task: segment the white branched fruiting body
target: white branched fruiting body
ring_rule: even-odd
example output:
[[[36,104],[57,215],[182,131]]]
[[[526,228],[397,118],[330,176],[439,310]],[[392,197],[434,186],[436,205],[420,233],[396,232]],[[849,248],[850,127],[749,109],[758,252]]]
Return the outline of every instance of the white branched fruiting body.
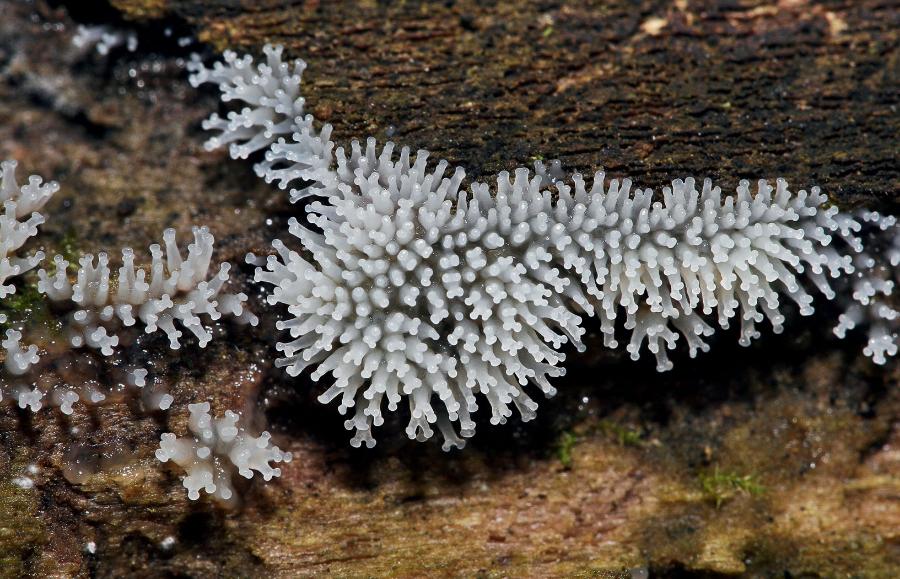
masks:
[[[709,348],[704,338],[739,319],[742,345],[759,336],[758,324],[767,320],[775,332],[783,331],[785,301],[794,302],[804,316],[813,312],[812,289],[834,299],[834,280],[854,270],[854,256],[862,251],[855,219],[838,211],[817,188],[791,194],[785,181],[741,183],[733,195],[724,195],[708,181],[676,180],[659,195],[597,172],[589,186],[579,174],[564,182],[559,167],[499,174],[495,187],[476,182],[464,193],[460,168],[447,177],[445,161],[429,172],[423,150],[412,163],[405,148],[397,161],[389,142],[380,153],[370,138],[364,150],[355,142],[349,154],[330,143],[331,126],[316,132],[314,118],[297,110],[289,141],[266,128],[262,133],[218,126],[229,139],[267,149],[257,174],[291,192],[292,202],[314,194],[329,200],[309,205],[314,231],[293,220],[290,229],[306,251],[302,256],[276,240],[277,257],[272,255],[256,278],[275,286],[270,302],[286,304],[291,318],[279,326],[290,331],[293,340],[279,345],[285,356],[278,362],[294,375],[312,366],[314,380],[332,372],[336,382],[321,398],[324,402],[339,397],[341,412],[355,409],[347,427],[356,431],[353,444],[373,444],[371,429],[383,421],[382,408],[395,409],[406,396],[410,407],[409,436],[427,438],[437,423],[449,447],[463,443],[450,424],[458,421],[461,435],[470,436],[479,393],[491,403],[494,423],[509,417],[511,402],[528,418],[536,406],[522,389],[529,382],[552,394],[548,378],[562,373],[560,348],[570,339],[580,348],[580,316],[599,318],[605,344],[615,348],[617,325],[632,331],[626,350],[637,360],[644,345],[655,355],[660,372],[672,367],[667,354],[683,336],[691,356]],[[275,86],[295,98],[300,82],[280,60],[281,48],[265,47],[269,62],[256,76],[247,76],[251,61],[228,54],[225,65],[214,65],[223,94],[247,82]],[[891,352],[883,329],[866,351]],[[278,119],[271,126],[287,127],[286,107],[259,116]],[[877,313],[882,321],[893,315],[882,307]],[[859,315],[848,309],[846,325]]]
[[[422,152],[411,167],[407,149],[394,164],[387,146],[377,173],[373,159],[361,157],[357,146],[349,162],[339,149],[339,173],[356,168],[356,186],[330,198],[330,205],[313,204],[311,221],[323,229],[323,235],[313,233],[292,220],[291,231],[313,256],[315,265],[276,242],[282,261],[269,257],[266,270],[257,271],[257,279],[277,286],[269,301],[285,303],[294,318],[278,327],[289,329],[295,340],[278,345],[286,356],[277,362],[294,375],[316,363],[315,380],[332,371],[336,383],[319,398],[324,402],[339,398],[342,413],[353,407],[354,415],[345,425],[356,432],[351,443],[373,445],[372,427],[382,424],[382,407],[395,410],[405,395],[411,415],[408,436],[425,440],[433,434],[430,425],[438,424],[448,446],[463,446],[450,423],[458,421],[463,438],[475,432],[470,415],[477,409],[476,394],[482,394],[490,404],[493,424],[504,422],[515,405],[525,420],[532,418],[537,405],[523,389],[531,382],[548,395],[555,393],[547,378],[562,375],[560,347],[570,339],[582,348],[580,320],[563,302],[567,292],[584,299],[577,287],[570,288],[554,268],[537,263],[542,257],[540,250],[506,241],[514,224],[505,200],[492,198],[485,187],[470,198],[460,189],[462,170],[445,179],[446,161],[426,172],[426,153]]]
[[[900,304],[897,299],[896,289],[900,281],[900,226],[896,217],[869,211],[859,211],[857,216],[865,249],[854,257],[854,273],[847,281],[849,287],[841,296],[845,311],[840,315],[834,333],[843,339],[848,331],[860,326],[868,327],[868,341],[863,352],[878,364],[885,364],[888,357],[897,355],[900,344]]]
[[[159,245],[150,246],[152,262],[149,273],[134,265],[134,252],[130,249],[123,250],[121,267],[116,278],[112,280],[108,256],[102,252],[96,259],[92,254],[82,257],[74,284],[69,278],[67,272],[68,263],[60,256],[54,258],[56,272],[52,275],[40,269],[38,289],[53,301],[62,303],[74,310],[70,316],[70,341],[74,347],[87,346],[98,349],[105,355],[111,355],[119,342],[118,330],[140,322],[147,334],[161,330],[168,336],[171,349],[179,349],[181,333],[176,323],[196,336],[202,348],[213,338],[210,330],[203,324],[202,315],[215,322],[225,313],[240,322],[256,325],[258,319],[242,305],[248,299],[244,293],[233,294],[221,292],[229,277],[230,264],[220,264],[219,271],[208,280],[214,240],[207,228],[194,228],[194,243],[189,245],[187,258],[183,259],[176,243],[174,229],[164,231],[165,252]]]
[[[71,415],[78,403],[94,406],[108,400],[116,401],[129,393],[138,397],[145,408],[151,411],[168,410],[174,401],[162,378],[119,357],[113,360],[103,360],[91,352],[77,351],[62,351],[48,354],[39,361],[35,355],[28,363],[27,372],[11,373],[0,382],[0,400],[9,399],[17,401],[20,408],[28,408],[36,412],[47,406],[58,409],[62,414]],[[19,337],[19,333],[9,330],[7,348],[19,348],[15,343]],[[32,356],[35,352],[20,350],[22,356]]]
[[[859,246],[853,235],[853,220],[823,205],[827,198],[816,189],[790,194],[785,180],[777,180],[774,188],[765,181],[758,181],[756,193],[751,193],[748,182],[742,180],[734,195],[724,196],[707,178],[698,192],[694,178],[673,181],[671,187],[663,187],[662,201],[655,201],[652,189],[631,189],[630,179],[605,181],[604,173],[598,171],[589,190],[580,175],[574,174],[571,186],[557,180],[555,197],[542,188],[542,181],[520,168],[513,183],[501,173],[496,194],[513,198],[533,225],[530,242],[544,248],[552,265],[569,274],[590,298],[588,303],[573,300],[580,310],[599,317],[606,346],[615,347],[615,320],[624,312],[624,327],[633,331],[627,350],[637,360],[644,339],[657,359],[658,371],[672,368],[665,349],[674,349],[678,335],[684,336],[692,356],[709,348],[702,338],[714,332],[703,317],[713,315],[719,326],[727,328],[735,316],[741,321],[740,342],[744,346],[759,335],[755,325],[767,319],[776,333],[783,331],[782,295],[795,302],[804,316],[812,313],[812,297],[803,286],[814,286],[829,298],[835,296],[829,281],[850,269],[848,252]]]
[[[288,189],[291,203],[316,195],[327,195],[328,190],[336,186],[335,177],[332,170],[334,145],[330,138],[332,127],[326,124],[317,135],[314,128],[314,118],[310,115],[297,119],[298,126],[288,143],[282,137],[265,151],[265,159],[255,165],[256,174],[268,183],[276,182],[280,189]]]
[[[7,395],[11,394],[21,409],[30,408],[32,412],[37,412],[44,407],[45,402],[49,402],[50,406],[58,408],[65,415],[73,414],[75,404],[82,401],[92,405],[99,404],[107,398],[93,382],[77,384],[34,385],[29,387],[25,382],[11,380],[7,387]],[[0,399],[4,398],[0,394]]]
[[[7,371],[13,375],[21,375],[28,371],[28,369],[39,361],[38,350],[37,346],[31,345],[23,348],[20,342],[22,336],[21,332],[14,330],[7,330],[5,339],[2,342],[2,346],[6,353],[6,357],[4,365]]]
[[[25,258],[15,255],[30,238],[38,234],[38,226],[44,223],[44,218],[39,212],[59,189],[57,182],[44,183],[40,177],[35,175],[30,176],[27,184],[19,186],[15,177],[16,161],[8,160],[0,163],[0,201],[3,205],[3,211],[0,215],[0,306],[5,297],[15,293],[15,286],[11,283],[11,279],[36,267],[45,256],[41,251]],[[24,347],[20,344],[21,332],[9,330],[0,344],[5,352],[4,368],[10,375],[21,375],[38,361],[37,347],[33,346]],[[7,321],[6,315],[0,312],[0,324]],[[23,402],[20,397],[20,404],[24,408]]]
[[[304,101],[299,93],[302,73],[307,65],[301,60],[295,60],[292,66],[281,59],[282,48],[267,45],[264,49],[267,62],[254,65],[253,58],[249,55],[240,58],[234,51],[226,51],[223,56],[225,62],[216,62],[212,68],[207,68],[195,59],[187,65],[192,74],[188,79],[194,88],[206,82],[216,84],[221,92],[221,98],[225,103],[234,101],[245,104],[241,110],[229,112],[225,120],[214,113],[203,124],[203,129],[219,131],[218,135],[210,138],[205,145],[208,151],[228,144],[231,157],[245,159],[253,152],[266,148],[277,140],[278,136],[290,136],[296,129],[295,119],[302,118]]]
[[[16,162],[10,160],[0,163],[0,201],[3,205],[3,212],[0,216],[0,300],[16,291],[9,279],[35,268],[43,258],[43,253],[38,252],[28,257],[17,257],[16,252],[32,237],[38,233],[38,226],[45,221],[39,212],[58,190],[60,186],[55,182],[43,183],[40,177],[33,175],[29,178],[28,183],[20,187],[17,183],[15,177]]]
[[[160,387],[154,379],[152,385],[148,379],[149,370],[141,368],[127,369],[126,378],[127,385],[141,389],[142,397],[147,405],[151,408],[165,411],[169,409],[174,401],[174,397],[164,388]]]
[[[833,297],[829,279],[850,268],[850,258],[836,248],[856,246],[852,220],[822,207],[825,197],[816,190],[791,194],[781,179],[774,189],[761,180],[754,195],[743,181],[733,196],[725,196],[707,180],[698,192],[692,179],[674,182],[656,203],[651,190],[631,190],[630,180],[607,182],[599,171],[589,189],[577,173],[570,185],[557,180],[551,193],[546,175],[517,170],[514,178],[501,172],[493,194],[487,184],[474,183],[468,193],[459,189],[465,175],[460,168],[446,178],[447,162],[440,162],[432,173],[426,170],[427,152],[419,152],[412,164],[406,148],[395,161],[391,142],[379,155],[371,138],[364,151],[355,142],[349,156],[337,149],[336,186],[326,204],[312,203],[310,222],[322,230],[320,235],[292,220],[291,229],[312,257],[312,263],[276,241],[281,260],[272,256],[256,278],[276,286],[269,301],[286,304],[293,319],[281,324],[295,339],[278,345],[286,357],[279,361],[293,376],[315,364],[314,380],[331,371],[336,381],[320,400],[341,399],[341,411],[356,407],[347,427],[357,430],[352,442],[372,444],[371,428],[381,423],[383,402],[392,411],[406,394],[410,405],[409,435],[426,439],[437,422],[449,447],[462,444],[447,422],[459,420],[461,436],[471,436],[477,392],[485,395],[492,407],[492,422],[500,422],[510,415],[510,401],[529,419],[536,405],[521,388],[531,381],[549,395],[553,390],[546,378],[562,374],[560,347],[570,339],[580,348],[580,313],[599,317],[606,344],[615,347],[616,320],[624,316],[624,327],[633,331],[627,349],[636,360],[645,340],[661,371],[672,367],[666,353],[683,334],[692,355],[709,347],[702,339],[713,331],[706,318],[711,315],[724,328],[737,316],[741,321],[740,343],[746,344],[759,335],[755,325],[767,318],[777,332],[783,327],[782,296],[789,296],[805,315],[812,312],[812,297],[803,286],[810,285]],[[842,239],[832,246],[832,234]]]
[[[299,95],[301,78],[307,64],[298,58],[292,65],[281,61],[283,47],[267,45],[263,49],[267,62],[255,64],[251,56],[238,57],[232,50],[223,54],[224,62],[216,62],[211,69],[196,60],[188,64],[193,73],[188,80],[196,87],[205,83],[217,84],[224,102],[237,101],[246,104],[241,110],[229,112],[226,120],[214,113],[202,124],[205,129],[219,131],[218,135],[210,138],[205,145],[208,151],[228,144],[231,157],[243,160],[256,151],[265,149],[265,158],[254,166],[257,174],[271,184],[274,180],[283,190],[299,181],[290,192],[292,201],[314,194],[330,181],[333,143],[330,139],[331,127],[327,124],[317,133],[312,115],[304,115],[304,99]]]
[[[30,408],[34,413],[40,410],[46,405],[57,407],[64,415],[71,415],[77,402],[82,401],[92,405],[102,402],[106,399],[101,381],[108,377],[106,373],[101,374],[92,358],[80,355],[55,357],[51,355],[38,361],[35,356],[25,372],[9,376],[0,381],[0,399],[11,399],[17,401],[19,408]],[[7,335],[14,339],[18,337],[18,333],[11,335],[8,330]]]
[[[162,462],[173,461],[188,473],[182,480],[191,500],[199,499],[201,490],[224,502],[229,502],[235,498],[231,480],[232,472],[236,469],[241,476],[250,480],[256,470],[266,482],[281,475],[280,467],[272,467],[269,463],[291,462],[291,453],[282,451],[271,443],[269,432],[264,432],[258,437],[254,437],[238,426],[239,415],[227,410],[224,417],[214,420],[209,413],[210,403],[204,402],[187,406],[190,412],[189,425],[191,436],[179,439],[174,433],[164,433],[161,437],[160,447],[154,455]]]
[[[79,49],[89,50],[91,47],[95,47],[97,53],[106,57],[113,49],[124,44],[128,52],[135,52],[138,47],[138,37],[134,31],[118,30],[108,26],[102,25],[89,26],[79,25],[72,39],[72,44]]]

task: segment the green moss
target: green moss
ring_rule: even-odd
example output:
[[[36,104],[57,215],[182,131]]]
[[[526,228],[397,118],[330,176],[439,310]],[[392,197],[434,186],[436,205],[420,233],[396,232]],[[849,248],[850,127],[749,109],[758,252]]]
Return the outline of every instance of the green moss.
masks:
[[[606,434],[612,435],[621,446],[630,446],[634,447],[643,445],[642,434],[640,429],[633,428],[621,425],[609,420],[602,420],[599,424],[600,431]]]
[[[48,327],[52,327],[57,323],[49,311],[47,303],[43,295],[39,292],[35,283],[18,285],[15,293],[4,298],[0,304],[0,313],[5,314],[8,319],[5,324],[0,324],[0,329],[6,330],[11,324],[25,322]]]
[[[14,324],[24,323],[33,326],[41,326],[54,333],[59,332],[60,324],[57,318],[50,312],[46,298],[38,291],[33,272],[30,272],[24,283],[16,283],[16,292],[0,301],[0,314],[5,314],[8,320],[5,324],[0,324],[0,330],[4,331]],[[60,240],[55,252],[51,251],[49,253],[59,253],[69,264],[69,273],[75,273],[81,253],[77,236],[74,228],[69,227]]]
[[[565,469],[570,469],[572,465],[572,450],[578,439],[573,433],[566,431],[561,434],[557,443],[557,455],[560,462]]]
[[[750,495],[760,495],[765,491],[764,487],[758,483],[752,474],[740,475],[731,471],[722,473],[717,465],[712,472],[702,473],[697,477],[705,494],[718,508],[725,502],[739,493]]]
[[[77,267],[78,261],[82,255],[74,228],[67,229],[60,242],[59,253],[69,264],[68,271],[73,272]]]

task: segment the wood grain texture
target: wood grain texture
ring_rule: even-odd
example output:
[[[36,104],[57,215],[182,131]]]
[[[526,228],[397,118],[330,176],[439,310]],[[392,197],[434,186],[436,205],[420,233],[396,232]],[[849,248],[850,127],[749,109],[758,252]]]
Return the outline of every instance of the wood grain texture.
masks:
[[[722,332],[705,357],[675,356],[675,371],[657,375],[650,360],[635,364],[590,336],[587,354],[572,357],[556,398],[541,402],[536,421],[493,427],[480,421],[476,438],[459,454],[404,439],[402,419],[389,419],[374,450],[350,450],[339,414],[314,400],[322,388],[273,368],[274,312],[266,311],[258,330],[221,328],[223,338],[201,351],[187,344],[179,357],[161,350],[148,355],[177,399],[169,415],[147,414],[126,393],[66,419],[50,411],[32,415],[0,402],[0,577],[440,576],[489,577],[891,577],[900,575],[900,367],[875,368],[860,352],[860,342],[840,342],[829,335],[834,312],[826,307],[813,319],[790,319],[785,333],[740,349],[734,333]],[[47,253],[134,249],[140,254],[169,226],[186,236],[192,224],[208,224],[218,239],[216,258],[239,264],[247,251],[264,252],[297,210],[253,175],[250,164],[203,151],[200,121],[219,105],[213,90],[195,91],[186,83],[183,62],[190,52],[237,48],[257,52],[265,42],[280,42],[310,63],[304,82],[311,112],[334,125],[337,141],[370,135],[431,150],[481,179],[542,157],[585,172],[599,166],[649,187],[683,175],[710,176],[730,188],[741,178],[784,176],[797,186],[821,185],[840,206],[898,210],[897,112],[900,13],[890,1],[797,2],[365,2],[114,0],[109,4],[17,0],[0,4],[0,158],[19,158],[23,171],[62,181],[39,241]],[[160,467],[152,453],[162,431],[184,432],[188,403],[208,398],[219,413],[230,407],[272,430],[278,444],[296,455],[279,481],[243,486],[243,508],[225,512],[209,501],[189,502],[175,472]],[[76,24],[105,23],[138,33],[138,51],[117,50],[108,58],[71,48]],[[250,267],[235,268],[237,285],[258,298]],[[202,42],[180,49],[174,39],[188,33]],[[50,331],[43,347],[60,352]],[[24,475],[34,479],[30,489],[14,482]],[[762,490],[741,490],[746,476]]]
[[[897,155],[900,9],[882,0],[811,2],[712,1],[514,2],[473,1],[429,2],[214,2],[167,0],[166,12],[196,25],[199,38],[218,48],[258,49],[265,41],[282,43],[310,64],[305,81],[309,104],[316,116],[335,125],[339,142],[372,135],[432,151],[435,156],[463,165],[473,178],[486,179],[499,170],[530,164],[535,157],[560,158],[566,167],[587,172],[602,166],[615,176],[628,175],[645,186],[658,187],[675,176],[708,176],[731,188],[738,180],[782,176],[802,188],[817,183],[842,204],[855,205],[865,198],[896,206],[900,171]],[[141,15],[142,0],[114,0],[126,14]]]

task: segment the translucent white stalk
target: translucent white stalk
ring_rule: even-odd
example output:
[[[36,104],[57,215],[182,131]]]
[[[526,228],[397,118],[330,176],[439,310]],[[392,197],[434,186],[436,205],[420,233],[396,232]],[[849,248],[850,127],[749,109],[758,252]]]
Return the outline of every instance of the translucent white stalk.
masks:
[[[54,257],[55,271],[53,275],[40,269],[38,289],[52,300],[72,310],[68,329],[71,343],[74,347],[89,346],[109,357],[120,343],[120,329],[140,324],[146,333],[161,331],[167,335],[172,349],[180,348],[181,328],[190,331],[197,339],[200,347],[205,347],[212,338],[211,330],[202,322],[204,318],[215,322],[225,313],[241,323],[257,324],[257,318],[243,306],[247,298],[244,293],[232,294],[221,291],[229,278],[230,264],[224,263],[210,278],[210,268],[214,239],[208,228],[194,228],[194,242],[188,246],[187,258],[183,258],[175,240],[175,230],[166,230],[163,236],[165,249],[155,244],[150,247],[152,261],[149,272],[135,266],[134,252],[128,248],[122,250],[122,264],[116,277],[112,277],[108,257],[104,252],[97,256],[87,255],[80,259],[80,267],[73,282],[67,272],[68,262],[60,256]]]
[[[210,403],[189,404],[189,437],[178,437],[173,433],[162,433],[160,446],[154,455],[163,463],[171,460],[188,473],[181,481],[191,500],[199,500],[201,490],[228,504],[236,499],[231,477],[235,470],[244,478],[251,479],[256,470],[266,482],[281,475],[281,469],[268,463],[289,463],[292,458],[291,453],[282,451],[271,443],[271,435],[265,431],[257,437],[251,435],[238,425],[240,415],[227,410],[222,418],[215,419],[209,414]]]

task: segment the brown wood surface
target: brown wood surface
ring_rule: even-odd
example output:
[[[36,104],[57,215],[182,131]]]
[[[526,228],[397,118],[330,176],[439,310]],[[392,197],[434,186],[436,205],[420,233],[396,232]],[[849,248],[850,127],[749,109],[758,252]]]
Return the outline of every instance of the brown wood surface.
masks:
[[[786,333],[740,349],[732,332],[715,338],[712,352],[695,360],[677,354],[675,372],[659,375],[648,360],[637,364],[593,341],[587,355],[573,357],[557,398],[542,402],[536,421],[495,427],[480,422],[477,437],[462,453],[443,454],[437,445],[405,441],[402,420],[388,421],[372,451],[352,451],[336,410],[314,402],[320,387],[272,368],[273,312],[265,313],[258,331],[222,328],[224,337],[202,352],[188,345],[179,357],[151,350],[146,356],[166,378],[177,400],[169,416],[143,413],[127,395],[67,419],[47,410],[35,416],[0,402],[0,576],[437,576],[724,577],[729,576],[894,577],[900,574],[900,367],[876,368],[860,354],[860,341],[838,342],[829,335],[834,312],[826,307],[813,319],[791,319]],[[203,151],[200,120],[218,107],[214,91],[190,89],[182,63],[190,52],[236,48],[257,52],[265,42],[279,42],[310,64],[303,83],[311,113],[334,125],[338,142],[369,135],[428,150],[463,166],[478,180],[543,157],[584,172],[599,167],[654,188],[677,176],[709,176],[728,189],[740,179],[783,176],[798,188],[818,184],[844,209],[862,205],[898,212],[898,82],[900,9],[889,1],[767,2],[364,2],[116,0],[105,2],[0,1],[0,158],[17,157],[25,174],[35,172],[62,182],[38,244],[48,252],[111,251],[130,244],[141,254],[171,226],[184,238],[192,224],[209,224],[219,241],[217,258],[239,264],[247,251],[264,252],[295,209],[252,174],[251,165]],[[242,508],[226,512],[208,500],[189,503],[174,470],[163,469],[152,456],[161,432],[184,432],[188,402],[210,398],[215,410],[238,409],[259,426],[266,424],[295,459],[276,483],[246,485]],[[106,24],[138,33],[138,51],[116,50],[107,58],[71,47],[76,24]],[[239,266],[237,281],[256,297],[250,267]],[[50,330],[44,346],[54,355],[62,350]],[[199,40],[183,49],[175,41],[186,34]]]

